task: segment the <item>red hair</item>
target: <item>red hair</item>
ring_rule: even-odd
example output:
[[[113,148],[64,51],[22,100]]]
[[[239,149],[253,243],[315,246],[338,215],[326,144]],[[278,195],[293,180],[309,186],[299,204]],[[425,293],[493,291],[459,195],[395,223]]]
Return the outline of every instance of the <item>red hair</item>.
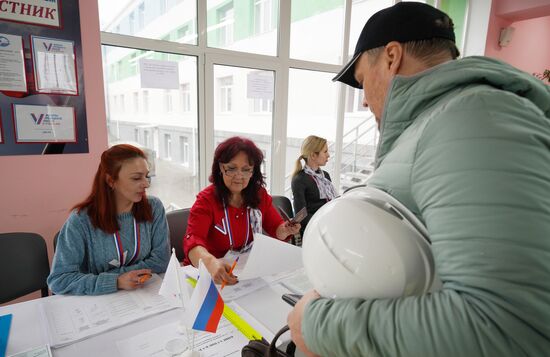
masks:
[[[229,196],[229,190],[225,185],[219,163],[224,164],[230,162],[239,152],[243,152],[247,155],[249,163],[253,168],[253,174],[246,188],[242,192],[244,204],[253,208],[257,208],[260,200],[259,195],[259,189],[265,185],[265,181],[260,169],[264,158],[262,151],[249,139],[236,136],[227,139],[219,144],[215,151],[212,166],[212,171],[208,181],[213,183],[216,188],[216,192],[220,200],[227,203]]]
[[[116,199],[113,191],[106,182],[109,175],[113,180],[117,180],[121,167],[125,161],[137,158],[147,159],[143,151],[136,147],[125,144],[120,144],[112,147],[102,153],[101,157],[101,161],[94,179],[91,192],[85,200],[75,205],[72,209],[77,209],[79,213],[84,209],[87,209],[87,213],[93,226],[102,230],[108,233],[114,233],[120,229],[117,219]],[[145,195],[140,202],[133,204],[132,212],[137,222],[149,221],[150,223],[153,219],[152,209]]]

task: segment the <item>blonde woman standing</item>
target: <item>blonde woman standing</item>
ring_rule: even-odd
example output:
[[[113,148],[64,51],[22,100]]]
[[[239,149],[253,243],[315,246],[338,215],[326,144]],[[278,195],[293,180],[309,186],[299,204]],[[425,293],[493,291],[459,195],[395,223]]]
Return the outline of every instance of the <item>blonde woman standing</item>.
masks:
[[[326,165],[330,156],[328,150],[327,140],[317,136],[311,135],[304,140],[301,147],[301,154],[296,161],[295,169],[292,176],[292,181],[291,185],[293,194],[295,212],[297,212],[306,206],[308,216],[301,222],[302,226],[300,232],[302,236],[309,221],[315,212],[323,205],[336,197],[336,191],[331,181],[330,175],[325,171],[320,168]],[[302,167],[302,160],[305,162]]]

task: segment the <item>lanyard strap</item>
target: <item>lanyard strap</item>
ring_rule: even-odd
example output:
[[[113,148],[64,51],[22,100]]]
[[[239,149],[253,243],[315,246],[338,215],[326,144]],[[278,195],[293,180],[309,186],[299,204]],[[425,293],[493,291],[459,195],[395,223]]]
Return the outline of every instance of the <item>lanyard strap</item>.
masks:
[[[234,242],[232,232],[230,225],[228,210],[227,206],[226,206],[225,202],[223,203],[224,207],[225,220],[227,224],[227,233],[229,238],[230,250],[233,251],[234,249]],[[246,220],[247,230],[246,239],[244,244],[243,247],[246,247],[249,239],[250,229],[250,214],[249,209],[247,206],[246,213]]]
[[[124,258],[124,252],[120,235],[120,232],[118,231],[114,233],[114,240],[117,251],[119,258],[120,266],[127,265],[131,265],[135,260],[139,254],[140,248],[140,231],[139,226],[136,222],[135,218],[133,219],[134,231],[134,239],[135,243],[134,248],[134,253],[130,261],[125,265]]]

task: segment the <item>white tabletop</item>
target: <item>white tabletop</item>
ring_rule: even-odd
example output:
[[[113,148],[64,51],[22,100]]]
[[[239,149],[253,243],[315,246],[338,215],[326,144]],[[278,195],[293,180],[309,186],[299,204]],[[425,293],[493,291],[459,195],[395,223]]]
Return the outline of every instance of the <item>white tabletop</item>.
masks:
[[[54,357],[71,356],[94,357],[119,355],[116,342],[136,335],[163,325],[178,321],[180,311],[176,309],[152,316],[100,334],[61,348],[51,349]],[[45,299],[51,299],[55,297],[49,297],[16,304],[0,307],[0,315],[13,314],[12,322],[6,354],[7,356],[47,344],[48,340],[41,313],[41,301]],[[264,326],[254,326],[254,321],[248,321],[251,325],[259,330],[269,340],[282,327],[286,324],[286,319],[291,307],[282,301],[281,294],[288,291],[278,283],[253,292],[234,301],[241,309],[247,312]]]

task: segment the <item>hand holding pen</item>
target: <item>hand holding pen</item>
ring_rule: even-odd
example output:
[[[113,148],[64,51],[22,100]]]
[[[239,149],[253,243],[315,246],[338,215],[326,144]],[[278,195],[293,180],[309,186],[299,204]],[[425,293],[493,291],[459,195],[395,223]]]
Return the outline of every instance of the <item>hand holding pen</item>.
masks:
[[[233,271],[236,266],[240,256],[237,256],[237,257],[233,263],[228,273],[230,275],[232,275]],[[222,283],[220,290],[221,291],[225,287],[226,283],[225,279]]]

